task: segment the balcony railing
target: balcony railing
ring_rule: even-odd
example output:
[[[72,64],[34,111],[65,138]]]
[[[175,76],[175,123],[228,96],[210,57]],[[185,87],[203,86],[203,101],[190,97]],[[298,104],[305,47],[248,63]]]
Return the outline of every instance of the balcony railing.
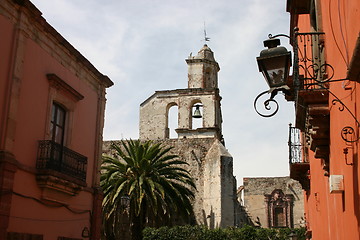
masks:
[[[288,141],[289,149],[289,162],[290,164],[297,163],[302,163],[307,161],[304,161],[304,147],[301,141],[301,132],[299,128],[294,127],[293,128],[291,124],[289,126],[289,143]]]
[[[291,178],[299,181],[303,189],[308,190],[310,186],[310,182],[308,177],[309,167],[309,163],[307,157],[306,148],[303,143],[303,137],[302,133],[299,128],[293,127],[290,123],[289,128],[289,143],[288,141],[289,149],[290,176]]]
[[[84,182],[86,181],[87,157],[84,156],[76,152],[53,141],[47,140],[39,141],[38,155],[36,167],[40,170],[52,170],[65,175],[75,178]]]
[[[294,63],[293,74],[295,82],[294,83],[298,90],[316,90],[321,89],[328,88],[328,81],[332,79],[334,72],[332,66],[326,63],[324,59],[324,32],[315,32],[303,33],[295,32],[294,57]]]

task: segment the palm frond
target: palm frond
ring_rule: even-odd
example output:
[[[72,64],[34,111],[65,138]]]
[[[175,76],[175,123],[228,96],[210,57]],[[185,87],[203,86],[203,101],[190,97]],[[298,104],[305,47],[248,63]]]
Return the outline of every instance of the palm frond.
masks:
[[[192,203],[194,196],[195,185],[188,170],[182,167],[188,166],[188,163],[182,160],[176,155],[170,153],[172,147],[164,147],[159,143],[154,143],[151,141],[130,140],[111,143],[111,149],[114,153],[113,156],[103,156],[102,160],[101,175],[100,183],[104,193],[103,205],[104,217],[104,223],[106,231],[118,231],[115,229],[119,227],[117,222],[120,217],[121,203],[121,197],[126,195],[130,197],[130,215],[137,219],[141,216],[146,215],[145,219],[149,219],[153,216],[159,216],[155,219],[170,219],[175,216],[181,216],[185,219],[193,214]]]

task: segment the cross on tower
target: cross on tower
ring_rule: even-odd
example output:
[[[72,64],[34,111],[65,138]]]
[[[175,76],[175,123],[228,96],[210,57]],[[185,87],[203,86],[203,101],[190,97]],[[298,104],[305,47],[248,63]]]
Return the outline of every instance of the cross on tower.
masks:
[[[207,41],[210,41],[210,37],[207,37],[206,28],[205,21],[204,24],[204,37],[205,45]]]

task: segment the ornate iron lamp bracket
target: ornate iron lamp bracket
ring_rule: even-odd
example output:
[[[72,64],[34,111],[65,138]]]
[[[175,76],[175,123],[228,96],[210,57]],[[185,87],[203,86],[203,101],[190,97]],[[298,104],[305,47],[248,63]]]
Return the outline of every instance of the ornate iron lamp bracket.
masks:
[[[274,98],[280,90],[286,94],[287,93],[289,89],[282,87],[279,88],[273,88],[269,90],[265,91],[261,93],[255,98],[254,103],[254,107],[255,111],[261,116],[264,117],[271,117],[275,115],[278,111],[279,109],[279,105],[277,101]],[[270,98],[269,98],[263,102],[264,107],[265,111],[269,111],[267,114],[263,113],[260,112],[257,107],[257,103],[260,98],[261,97],[266,94],[270,94]]]
[[[285,47],[277,47],[280,43],[280,41],[274,41],[275,38],[282,36],[290,38],[290,37],[284,34],[280,34],[273,36],[270,33],[268,36],[268,40],[264,41],[264,46],[269,48],[261,51],[260,55],[257,59],[259,67],[259,71],[263,73],[270,87],[270,89],[261,93],[255,98],[254,103],[254,109],[260,116],[265,117],[272,117],[278,112],[279,108],[279,104],[274,98],[280,90],[286,94],[290,93],[290,89],[286,84],[286,79],[288,76],[288,70],[291,65],[291,53],[287,51]],[[263,102],[265,111],[269,113],[262,113],[258,110],[257,105],[258,100],[265,94],[270,94],[270,98],[267,99]],[[276,57],[277,64],[274,63]],[[288,59],[287,62],[283,60]],[[273,62],[268,65],[270,61]],[[282,64],[286,64],[283,67]]]
[[[279,37],[285,37],[291,40],[291,37],[285,34],[278,34],[274,36],[272,34],[268,34],[268,38],[271,39]]]
[[[356,117],[346,105],[333,93],[329,89],[329,83],[334,82],[347,80],[349,79],[333,79],[334,73],[334,68],[323,60],[324,40],[323,41],[324,32],[319,32],[299,33],[297,28],[295,30],[293,38],[285,34],[268,35],[269,39],[273,39],[279,37],[286,37],[292,42],[294,55],[293,80],[291,94],[294,94],[293,98],[296,102],[298,99],[298,94],[300,90],[305,91],[325,90],[333,96],[332,105],[340,104],[339,109],[341,111],[347,110],[355,121],[357,130],[350,126],[343,127],[341,131],[341,136],[344,141],[348,143],[356,142],[360,140],[358,129],[360,128],[360,124]],[[274,98],[280,91],[287,95],[290,95],[290,89],[287,85],[276,88],[272,88],[259,94],[254,101],[254,107],[256,112],[263,117],[272,117],[279,111],[279,105]],[[264,109],[269,112],[268,114],[260,113],[257,108],[257,101],[265,94],[270,94],[270,98],[264,101]]]
[[[360,139],[360,137],[353,127],[349,126],[346,126],[342,128],[341,132],[341,136],[344,141],[349,143],[353,143],[359,141]],[[341,111],[347,110],[355,121],[357,125],[357,129],[359,129],[360,128],[360,124],[356,117],[348,107],[335,95],[329,90],[327,88],[327,90],[335,99],[332,100],[332,105],[336,105],[338,102],[340,105],[338,109]]]

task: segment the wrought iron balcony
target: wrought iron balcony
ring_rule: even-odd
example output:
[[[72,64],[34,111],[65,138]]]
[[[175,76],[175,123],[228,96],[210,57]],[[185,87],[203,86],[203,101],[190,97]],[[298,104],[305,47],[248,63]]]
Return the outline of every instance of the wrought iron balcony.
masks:
[[[316,32],[300,33],[296,31],[293,38],[290,40],[293,46],[294,58],[293,75],[288,79],[287,84],[290,88],[293,94],[286,96],[287,101],[304,101],[305,103],[314,104],[323,103],[328,100],[328,92],[326,91],[329,87],[329,83],[333,81],[334,71],[333,67],[325,61],[324,52],[324,40],[325,34],[322,32]]]
[[[326,63],[324,59],[324,32],[315,32],[303,33],[295,32],[294,55],[294,65],[293,72],[294,78],[296,82],[295,83],[300,90],[315,90],[328,88],[328,83],[332,78],[334,74],[334,70],[332,66]]]
[[[39,142],[37,162],[36,167],[40,170],[51,170],[57,172],[84,182],[86,181],[87,157],[80,154],[51,140],[43,140]]]
[[[333,80],[334,70],[332,66],[325,61],[324,52],[324,38],[325,36],[323,32],[314,32],[304,33],[294,32],[294,61],[293,76],[290,80],[291,88],[294,92],[292,99],[288,99],[296,102],[296,122],[295,126],[302,131],[307,133],[309,142],[309,148],[316,153],[314,157],[318,158],[327,159],[329,152],[329,135],[328,131],[329,127],[329,83],[335,81],[341,80]]]
[[[289,143],[288,141],[289,147],[289,162],[290,164],[297,163],[302,163],[304,158],[303,153],[304,152],[303,145],[301,141],[301,131],[295,127],[292,127],[291,123],[289,126]]]
[[[309,183],[308,172],[310,168],[309,163],[307,159],[307,148],[304,146],[302,132],[298,128],[294,127],[290,123],[289,128],[289,143],[288,141],[289,149],[289,153],[290,175],[291,178],[299,181],[304,189],[309,189]]]

